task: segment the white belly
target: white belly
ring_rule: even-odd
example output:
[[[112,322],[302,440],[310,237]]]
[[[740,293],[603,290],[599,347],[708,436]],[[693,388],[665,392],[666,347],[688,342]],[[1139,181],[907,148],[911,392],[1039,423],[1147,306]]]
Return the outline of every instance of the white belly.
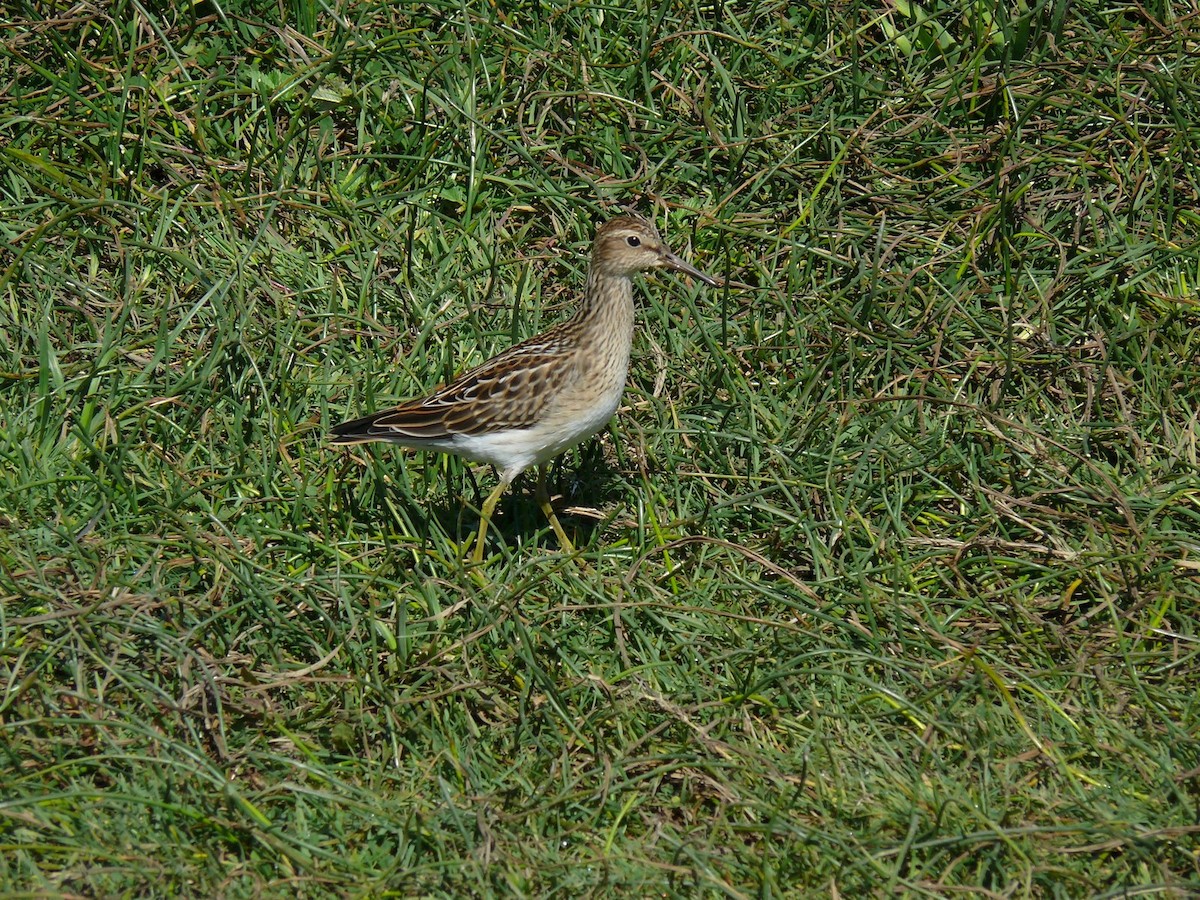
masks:
[[[531,466],[543,464],[573,446],[596,434],[612,419],[620,402],[621,392],[617,390],[602,398],[602,403],[590,403],[586,407],[558,404],[537,424],[529,428],[505,430],[482,435],[456,435],[453,440],[453,452],[474,461],[492,464],[503,471],[515,474]]]

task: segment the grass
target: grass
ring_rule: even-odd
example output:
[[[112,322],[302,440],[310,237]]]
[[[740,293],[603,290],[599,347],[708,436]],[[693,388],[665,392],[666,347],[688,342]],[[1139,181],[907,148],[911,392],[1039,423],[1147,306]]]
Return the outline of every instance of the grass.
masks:
[[[6,896],[1144,896],[1181,896],[1200,890],[1200,526],[1199,89],[1200,14],[1191,6],[1066,4],[586,5],[199,4],[176,11],[118,0],[105,6],[17,3],[0,29],[0,760],[0,884]],[[588,568],[561,554],[524,483],[505,497],[492,529],[486,588],[459,559],[493,474],[454,459],[373,447],[335,453],[323,439],[330,424],[414,393],[567,315],[581,286],[593,227],[625,204],[653,216],[677,252],[745,288],[702,289],[665,278],[647,280],[626,405],[602,438],[564,456],[552,478]]]

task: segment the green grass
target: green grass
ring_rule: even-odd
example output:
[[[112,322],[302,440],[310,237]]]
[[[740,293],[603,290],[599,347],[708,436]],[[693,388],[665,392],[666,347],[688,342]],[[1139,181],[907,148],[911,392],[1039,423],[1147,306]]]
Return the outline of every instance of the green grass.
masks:
[[[184,4],[185,13],[118,0],[77,14],[61,4],[17,3],[0,23],[0,890],[7,896],[817,896],[1183,896],[1200,889],[1200,473],[1196,432],[1200,402],[1200,16],[1180,4],[627,4]],[[376,446],[336,452],[323,438],[330,424],[418,392],[570,313],[595,225],[625,205],[653,216],[680,255],[744,288],[703,289],[664,277],[646,280],[626,405],[602,438],[564,456],[552,482],[587,567],[561,554],[523,481],[500,504],[482,581],[459,560],[494,474],[453,459]]]

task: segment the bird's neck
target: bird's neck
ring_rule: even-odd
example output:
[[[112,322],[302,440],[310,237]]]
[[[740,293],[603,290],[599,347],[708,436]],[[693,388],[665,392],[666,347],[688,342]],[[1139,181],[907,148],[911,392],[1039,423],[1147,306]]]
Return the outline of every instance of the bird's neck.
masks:
[[[598,273],[594,266],[589,272],[587,285],[580,307],[570,321],[578,336],[578,346],[585,349],[581,364],[588,369],[596,387],[612,405],[614,410],[622,392],[627,375],[633,338],[635,313],[632,282],[629,277]]]
[[[633,326],[634,310],[632,280],[628,277],[601,273],[593,265],[589,271],[585,290],[579,307],[572,318],[581,325],[631,331]]]

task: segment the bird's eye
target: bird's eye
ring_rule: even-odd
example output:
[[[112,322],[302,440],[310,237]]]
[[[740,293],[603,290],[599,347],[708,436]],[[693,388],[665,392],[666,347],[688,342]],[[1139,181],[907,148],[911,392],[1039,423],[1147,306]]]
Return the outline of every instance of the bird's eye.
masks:
[[[641,242],[639,238],[635,236],[628,236],[627,241],[628,245],[635,248],[640,246]]]

